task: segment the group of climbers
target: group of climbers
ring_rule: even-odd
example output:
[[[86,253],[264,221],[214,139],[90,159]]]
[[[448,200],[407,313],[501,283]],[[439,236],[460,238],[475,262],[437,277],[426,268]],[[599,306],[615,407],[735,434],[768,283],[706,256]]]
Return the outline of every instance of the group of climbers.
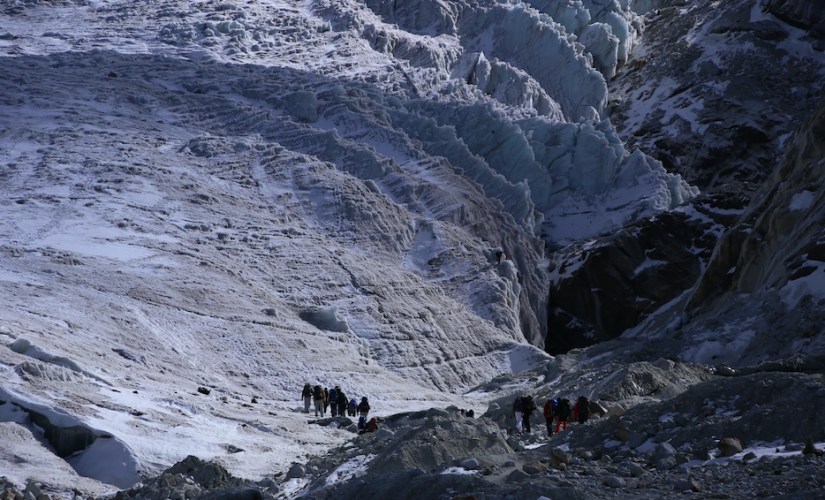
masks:
[[[323,388],[319,385],[312,386],[309,384],[305,384],[301,396],[304,403],[304,412],[309,414],[312,403],[314,403],[315,416],[325,416],[328,408],[332,417],[349,415],[354,416],[358,405],[355,399],[349,400],[340,387],[336,385],[332,389]]]
[[[349,400],[340,387],[336,385],[332,389],[323,388],[319,385],[312,386],[305,383],[301,396],[304,403],[304,412],[309,414],[311,405],[314,401],[315,416],[325,417],[327,408],[329,408],[331,417],[342,417],[346,416],[353,417],[359,414],[358,429],[359,433],[364,432],[371,432],[377,428],[377,420],[374,418],[368,421],[367,417],[371,408],[367,397],[362,397],[359,404],[354,398]]]
[[[555,419],[555,432],[558,433],[560,429],[566,430],[568,419],[572,418],[582,424],[590,418],[590,404],[586,396],[582,395],[571,409],[570,400],[565,398],[555,399],[549,399],[544,403],[543,412],[547,427],[548,437],[553,435],[553,422]],[[518,396],[513,403],[513,412],[515,419],[517,432],[531,433],[530,417],[537,408],[533,396]]]
[[[331,408],[331,416],[359,416],[358,425],[358,433],[371,432],[377,429],[378,420],[374,418],[368,420],[368,416],[371,409],[367,397],[362,397],[361,402],[356,404],[356,399],[348,400],[339,386],[326,390],[319,385],[313,386],[306,384],[303,389],[302,396],[304,403],[304,412],[309,414],[311,402],[315,404],[315,416],[325,416],[327,407]],[[566,429],[568,421],[571,417],[580,424],[584,424],[590,417],[590,404],[586,396],[581,395],[572,408],[568,398],[548,399],[543,406],[543,414],[547,428],[548,438],[554,433],[553,423],[555,419],[555,433]],[[515,428],[518,433],[531,433],[531,415],[538,409],[533,396],[517,396],[513,404],[513,413],[516,423]]]

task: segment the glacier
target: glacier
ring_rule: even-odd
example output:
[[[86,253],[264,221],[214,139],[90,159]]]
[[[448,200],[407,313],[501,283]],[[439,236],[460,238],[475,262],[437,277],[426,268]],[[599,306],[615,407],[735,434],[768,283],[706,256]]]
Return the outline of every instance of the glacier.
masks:
[[[69,412],[75,424],[115,437],[129,460],[118,481],[131,482],[137,472],[152,473],[190,453],[217,458],[230,469],[259,477],[346,438],[332,429],[304,444],[288,437],[306,423],[297,411],[297,390],[305,383],[341,384],[348,394],[368,395],[383,412],[458,401],[481,410],[486,402],[464,395],[465,390],[496,376],[544,364],[550,250],[615,230],[633,220],[673,208],[699,192],[641,151],[627,151],[609,121],[607,81],[632,50],[642,30],[636,13],[623,4],[497,2],[255,1],[242,4],[172,1],[159,4],[121,0],[93,0],[81,3],[12,2],[0,15],[0,55],[5,63],[0,101],[0,262],[1,376],[4,402],[57,418]],[[78,470],[95,471],[94,458],[112,453],[102,443],[76,460]],[[21,411],[3,412],[2,424],[23,422]],[[229,453],[227,440],[247,454]],[[212,397],[196,391],[209,386]]]

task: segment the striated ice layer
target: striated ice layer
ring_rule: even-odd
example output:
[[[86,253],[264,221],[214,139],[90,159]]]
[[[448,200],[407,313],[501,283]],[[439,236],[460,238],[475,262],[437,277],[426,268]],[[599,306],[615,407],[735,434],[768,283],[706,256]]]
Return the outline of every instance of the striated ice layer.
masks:
[[[566,120],[574,121],[597,118],[604,113],[607,97],[607,87],[603,76],[592,66],[583,52],[584,48],[572,34],[567,34],[565,29],[548,16],[539,13],[522,5],[510,6],[496,5],[488,9],[475,11],[463,17],[461,27],[463,33],[462,44],[467,49],[481,51],[524,70],[540,83],[551,98],[559,105]]]
[[[552,244],[562,244],[612,231],[633,220],[673,208],[699,193],[677,175],[667,173],[660,163],[638,151],[628,154],[608,121],[571,123],[540,117],[512,120],[492,102],[479,102],[469,105],[428,101],[412,101],[406,106],[415,116],[430,116],[438,127],[425,129],[432,135],[422,137],[421,132],[404,126],[409,134],[432,145],[437,144],[439,149],[432,149],[433,154],[443,154],[454,162],[463,160],[456,153],[463,150],[483,159],[484,163],[470,162],[464,173],[480,183],[489,197],[499,199],[516,218],[543,235]],[[590,206],[589,211],[606,213],[599,223],[580,224],[579,210],[558,210],[570,197],[578,207]],[[531,202],[543,216],[538,225],[529,219],[528,209]],[[569,224],[559,222],[560,217],[575,220]],[[530,197],[527,201],[516,193]]]
[[[610,1],[596,0],[527,0],[528,4],[552,18],[569,32],[576,35],[594,60],[595,65],[607,79],[612,78],[618,65],[623,64],[638,43],[642,30],[642,23],[638,13],[645,13],[641,4],[638,9],[627,0],[621,2],[614,0]]]

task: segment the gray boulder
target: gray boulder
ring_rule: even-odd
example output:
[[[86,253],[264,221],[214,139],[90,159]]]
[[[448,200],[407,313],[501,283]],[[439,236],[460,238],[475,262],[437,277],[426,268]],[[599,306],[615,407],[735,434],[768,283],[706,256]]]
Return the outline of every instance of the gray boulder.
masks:
[[[546,471],[546,467],[542,464],[538,462],[528,463],[522,466],[522,470],[531,475]]]
[[[721,453],[725,457],[729,457],[734,455],[742,451],[742,446],[739,440],[735,438],[724,438],[719,441],[717,446]]]
[[[629,438],[628,445],[630,448],[634,449],[640,446],[646,442],[648,437],[647,434],[643,434],[632,432]]]
[[[418,467],[425,471],[462,462],[455,462],[456,457],[469,457],[483,455],[498,455],[512,453],[512,449],[498,432],[499,428],[486,419],[469,419],[457,413],[453,414],[438,409],[431,418],[422,418],[414,414],[393,419],[389,417],[387,426],[405,427],[409,429],[401,436],[397,433],[386,443],[373,451],[377,456],[370,466],[370,472],[382,474],[398,473],[407,470],[411,467]]]
[[[509,482],[519,482],[531,476],[528,473],[520,469],[515,469],[507,476],[506,481]]]
[[[651,462],[654,463],[658,463],[661,459],[673,458],[675,463],[675,459],[677,452],[671,444],[667,443],[660,443],[656,448],[652,457]]]
[[[526,450],[525,449],[524,444],[518,439],[517,438],[513,436],[509,436],[507,439],[507,443],[513,450],[518,452]]]
[[[388,429],[383,428],[378,430],[375,434],[377,439],[393,438],[395,434],[392,431]]]
[[[179,474],[191,477],[200,486],[204,488],[215,488],[241,486],[242,480],[235,478],[222,466],[213,462],[206,462],[192,455],[177,463],[165,471],[165,474]]]
[[[426,417],[428,417],[428,418],[437,416],[440,417],[448,417],[450,414],[445,410],[444,410],[437,408],[430,408],[426,413]]]
[[[354,423],[350,418],[344,417],[330,417],[316,420],[309,423],[324,426],[330,426],[340,428],[347,428]]]
[[[625,442],[629,441],[632,434],[629,428],[622,421],[616,430],[616,436],[620,441]]]
[[[286,475],[287,479],[300,478],[305,477],[306,473],[302,465],[300,464],[294,464],[289,470]]]
[[[603,479],[603,484],[609,487],[614,488],[621,488],[626,486],[627,484],[625,480],[621,478],[613,476],[608,476]]]
[[[560,464],[569,465],[571,459],[569,454],[560,448],[557,447],[550,450],[549,459],[549,464],[554,467],[558,468]]]
[[[468,470],[474,470],[478,469],[479,465],[478,460],[474,458],[469,458],[471,459],[466,459],[461,462],[461,467],[462,467]]]
[[[702,490],[701,485],[696,480],[690,479],[684,479],[676,482],[674,486],[674,490],[679,491],[687,491],[698,492]]]
[[[676,467],[677,463],[675,457],[668,457],[660,459],[656,462],[656,466],[657,470],[664,471],[670,470]]]

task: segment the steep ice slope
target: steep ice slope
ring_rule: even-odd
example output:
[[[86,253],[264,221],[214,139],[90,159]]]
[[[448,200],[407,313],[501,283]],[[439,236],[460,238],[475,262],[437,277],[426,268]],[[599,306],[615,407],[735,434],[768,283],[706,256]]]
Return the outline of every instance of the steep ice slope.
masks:
[[[608,233],[637,218],[672,208],[698,193],[644,154],[626,152],[611,125],[597,122],[606,115],[607,94],[604,76],[592,67],[593,58],[574,34],[543,12],[519,5],[515,7],[488,2],[478,4],[426,2],[413,11],[404,2],[368,4],[386,21],[395,22],[407,31],[399,32],[397,28],[370,29],[371,40],[374,47],[393,53],[396,46],[405,48],[399,54],[411,62],[411,71],[427,69],[429,89],[415,88],[415,97],[427,96],[408,105],[415,113],[434,117],[439,126],[452,126],[471,152],[483,158],[493,170],[515,185],[525,180],[530,189],[530,199],[543,215],[542,235],[552,246],[568,244],[576,239]],[[482,96],[480,89],[503,103],[524,103],[520,110],[467,106],[465,81],[477,89],[472,101]],[[617,5],[605,10],[616,9],[624,15],[602,13],[623,28],[622,44],[633,46],[628,19],[636,20],[635,15]],[[427,35],[435,35],[438,42],[419,49],[430,54],[424,62],[409,53],[410,40]],[[522,81],[525,72],[531,77],[522,84],[502,89],[496,82]],[[456,59],[457,47],[463,47],[465,55],[451,72],[448,64]],[[478,179],[487,192],[496,198],[499,187]],[[533,91],[532,79],[542,87],[549,100]],[[527,92],[527,96],[515,99],[510,95],[516,88]]]
[[[457,225],[480,217],[486,202],[476,187],[447,172],[436,160],[417,160],[432,181],[419,180],[423,211],[438,215],[420,216],[395,202],[372,182],[365,182],[314,157],[289,150],[265,138],[274,132],[244,105],[216,96],[166,91],[195,67],[188,63],[161,58],[98,53],[91,78],[82,58],[70,54],[10,60],[7,67],[42,91],[26,91],[20,82],[7,86],[7,116],[15,119],[4,124],[2,310],[4,339],[4,398],[28,408],[61,407],[86,425],[112,435],[129,447],[140,471],[147,472],[188,452],[181,443],[159,450],[139,440],[146,427],[164,429],[176,407],[222,426],[259,419],[269,428],[268,410],[291,408],[303,383],[340,384],[353,395],[372,395],[378,408],[411,398],[430,399],[528,363],[531,355],[519,330],[518,285],[513,264],[494,266],[491,247]],[[203,385],[240,403],[256,398],[270,405],[245,419],[227,415],[192,394]],[[70,368],[72,377],[67,385],[21,369],[21,363],[33,359]],[[352,145],[342,163],[365,167],[373,154]],[[210,455],[221,454],[217,434],[188,449]],[[147,394],[139,402],[111,401],[110,392]],[[506,228],[508,221],[488,206],[484,216]],[[453,220],[450,196],[456,197],[464,215]],[[255,450],[247,435],[229,444]],[[64,64],[59,88],[50,73]],[[284,457],[272,456],[260,466],[274,467]],[[404,176],[400,171],[388,178],[403,188]],[[304,133],[303,142],[317,135],[335,138],[334,133]],[[282,143],[302,140],[282,131]],[[298,134],[301,128],[289,121],[285,131]],[[509,221],[514,240],[524,236]],[[256,133],[238,134],[257,122]],[[436,195],[455,183],[451,195]]]

